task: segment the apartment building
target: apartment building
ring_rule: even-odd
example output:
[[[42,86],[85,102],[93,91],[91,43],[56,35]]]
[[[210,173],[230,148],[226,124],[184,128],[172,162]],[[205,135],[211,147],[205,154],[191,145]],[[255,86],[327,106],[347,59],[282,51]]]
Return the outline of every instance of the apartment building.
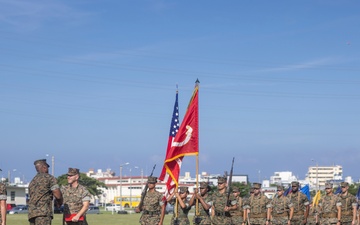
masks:
[[[338,165],[332,166],[320,166],[316,165],[318,166],[313,166],[309,167],[308,172],[305,179],[309,182],[311,188],[315,190],[321,189],[320,190],[325,188],[325,183],[327,182],[338,183],[342,181],[343,181],[343,171],[342,166]]]

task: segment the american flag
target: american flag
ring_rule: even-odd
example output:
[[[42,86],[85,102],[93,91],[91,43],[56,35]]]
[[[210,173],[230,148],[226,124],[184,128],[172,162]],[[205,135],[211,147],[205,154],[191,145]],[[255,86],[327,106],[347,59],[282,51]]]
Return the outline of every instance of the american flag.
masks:
[[[159,180],[165,181],[166,185],[166,189],[164,195],[166,199],[173,191],[176,186],[177,180],[175,183],[174,178],[175,177],[170,177],[168,173],[167,174],[167,169],[171,170],[171,171],[175,176],[175,174],[179,175],[182,160],[183,156],[177,160],[169,164],[164,164]],[[179,117],[178,96],[178,91],[176,91],[176,97],[170,128],[169,136],[166,154],[165,161],[168,157],[168,153],[174,139],[178,131],[180,126]]]

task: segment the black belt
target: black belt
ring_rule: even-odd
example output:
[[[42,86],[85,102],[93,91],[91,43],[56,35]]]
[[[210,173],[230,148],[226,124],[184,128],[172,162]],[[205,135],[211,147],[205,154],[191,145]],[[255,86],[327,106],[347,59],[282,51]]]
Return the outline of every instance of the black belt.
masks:
[[[215,212],[215,215],[218,216],[225,216],[230,217],[231,216],[229,212]]]
[[[143,214],[150,215],[160,215],[160,211],[151,211],[145,210],[144,209]]]

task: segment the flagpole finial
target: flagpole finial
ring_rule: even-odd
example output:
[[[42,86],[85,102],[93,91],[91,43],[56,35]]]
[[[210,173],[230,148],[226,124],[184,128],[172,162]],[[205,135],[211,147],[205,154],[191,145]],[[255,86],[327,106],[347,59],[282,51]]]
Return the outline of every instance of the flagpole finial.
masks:
[[[178,93],[178,84],[176,84],[176,93]]]
[[[195,83],[196,84],[198,85],[200,82],[198,78],[197,79]]]

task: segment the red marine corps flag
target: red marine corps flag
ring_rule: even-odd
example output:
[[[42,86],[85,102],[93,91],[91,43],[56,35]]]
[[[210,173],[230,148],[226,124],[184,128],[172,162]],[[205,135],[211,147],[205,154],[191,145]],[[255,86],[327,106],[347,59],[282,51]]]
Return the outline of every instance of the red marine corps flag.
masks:
[[[170,129],[170,136],[163,169],[159,179],[166,182],[167,187],[166,188],[165,195],[166,199],[173,191],[178,185],[178,180],[180,172],[181,165],[183,157],[189,155],[198,155],[198,148],[199,144],[198,139],[198,96],[199,82],[197,79],[195,88],[186,113],[183,121],[175,137],[171,137],[172,133],[172,128],[177,128],[176,126],[172,125]],[[176,100],[174,108],[174,112],[172,124],[174,123],[174,119],[175,111],[177,105],[177,95]],[[178,110],[177,113],[178,116]]]

